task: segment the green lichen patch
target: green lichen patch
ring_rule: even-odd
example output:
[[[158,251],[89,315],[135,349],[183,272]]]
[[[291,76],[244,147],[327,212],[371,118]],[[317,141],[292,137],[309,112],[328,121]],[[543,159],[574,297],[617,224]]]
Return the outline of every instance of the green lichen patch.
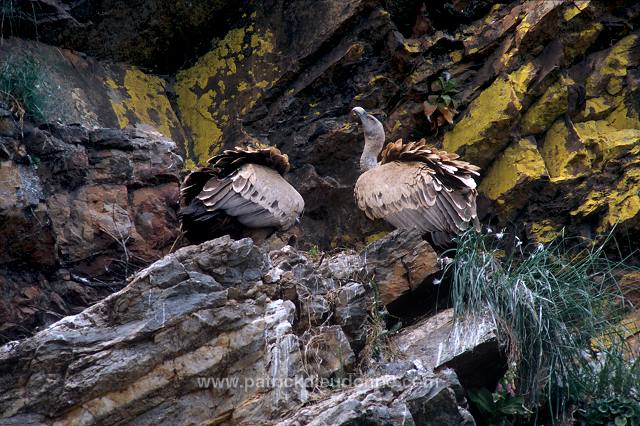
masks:
[[[521,131],[521,135],[537,134],[542,133],[548,129],[559,116],[567,111],[568,99],[568,86],[576,82],[568,78],[561,77],[545,91],[545,92],[524,114],[520,123]]]
[[[125,70],[121,81],[117,81],[113,78],[107,78],[104,85],[111,94],[111,105],[121,128],[138,123],[146,124],[156,129],[167,137],[172,138],[178,133],[182,134],[181,127],[166,94],[166,82],[159,77],[147,74],[136,68],[129,68]]]
[[[523,106],[522,102],[528,86],[536,75],[536,69],[532,63],[528,63],[504,78],[498,78],[471,103],[467,113],[453,129],[445,134],[443,144],[444,149],[451,152],[461,152],[465,159],[483,167],[489,164],[506,145],[509,140],[509,130],[516,124]]]
[[[547,132],[541,152],[552,180],[557,181],[563,181],[590,175],[601,170],[611,160],[619,157],[629,152],[640,144],[640,131],[635,129],[627,129],[619,130],[603,120],[582,122],[573,124],[564,120],[558,120]]]

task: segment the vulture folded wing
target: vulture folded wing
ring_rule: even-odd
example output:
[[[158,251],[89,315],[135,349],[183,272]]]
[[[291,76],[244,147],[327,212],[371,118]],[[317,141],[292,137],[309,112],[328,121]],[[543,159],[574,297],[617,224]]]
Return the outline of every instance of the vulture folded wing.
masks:
[[[293,225],[304,208],[304,201],[298,192],[277,172],[271,168],[255,164],[244,164],[232,175],[220,179],[214,178],[207,182],[203,189],[197,197],[209,211],[224,211],[227,215],[235,217],[243,225],[254,228],[270,227],[287,228]]]
[[[444,185],[431,168],[420,162],[415,161],[405,162],[393,161],[374,168],[361,175],[355,186],[355,196],[359,207],[370,219],[385,219],[397,228],[416,228],[424,232],[453,235],[466,228],[468,222],[476,218],[475,201],[475,188],[450,188]]]

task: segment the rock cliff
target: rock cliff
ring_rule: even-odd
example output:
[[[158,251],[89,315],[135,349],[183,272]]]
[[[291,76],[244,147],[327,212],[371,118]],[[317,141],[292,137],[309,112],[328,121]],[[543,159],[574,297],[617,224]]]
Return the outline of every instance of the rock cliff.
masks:
[[[483,167],[484,214],[499,226],[515,223],[525,236],[545,243],[563,229],[589,238],[621,223],[632,234],[637,227],[636,175],[633,160],[639,136],[638,75],[638,4],[632,1],[515,1],[505,4],[474,0],[437,3],[350,0],[317,2],[272,0],[232,6],[223,1],[188,7],[184,2],[150,2],[114,8],[111,1],[91,8],[86,1],[29,1],[5,15],[15,24],[4,33],[33,38],[62,47],[81,50],[104,60],[126,61],[129,65],[115,65],[44,44],[7,38],[0,49],[5,55],[25,50],[45,65],[45,77],[60,106],[51,117],[109,127],[147,124],[176,141],[190,169],[224,147],[257,139],[288,152],[294,166],[290,179],[308,201],[304,228],[308,244],[326,248],[360,244],[388,227],[368,222],[352,202],[351,189],[357,176],[357,157],[363,145],[357,127],[347,113],[357,104],[371,110],[384,121],[389,140],[424,137]],[[170,75],[159,77],[144,71],[157,66]],[[144,37],[156,41],[135,47]],[[104,31],[114,24],[120,31]],[[203,41],[214,40],[210,50]],[[330,209],[323,201],[334,200]]]
[[[563,234],[591,242],[614,230],[620,238],[616,256],[629,254],[640,231],[640,3],[632,0],[516,0],[500,3],[483,0],[356,0],[172,1],[4,0],[0,12],[0,345],[0,424],[284,424],[475,424],[465,390],[484,386],[493,389],[508,366],[493,321],[486,318],[454,323],[447,287],[440,289],[442,267],[448,261],[414,232],[394,231],[382,222],[370,222],[356,206],[352,195],[364,138],[349,110],[365,106],[384,123],[388,141],[423,139],[482,167],[479,183],[481,222],[493,230],[505,229],[516,247],[549,243]],[[184,174],[224,148],[255,141],[276,146],[288,154],[293,168],[286,177],[304,197],[306,206],[295,248],[273,238],[265,244],[222,238],[190,247],[181,237],[177,216],[180,181]],[[631,305],[638,305],[638,272],[622,274],[618,284]],[[638,346],[640,325],[637,311],[626,313],[624,336]]]
[[[78,125],[49,124],[37,127],[26,121],[20,125],[4,105],[0,105],[0,254],[0,321],[0,334],[4,341],[30,334],[32,329],[69,314],[76,313],[123,285],[128,275],[156,260],[166,253],[179,234],[177,216],[179,183],[182,160],[176,152],[176,144],[153,129],[89,129]]]

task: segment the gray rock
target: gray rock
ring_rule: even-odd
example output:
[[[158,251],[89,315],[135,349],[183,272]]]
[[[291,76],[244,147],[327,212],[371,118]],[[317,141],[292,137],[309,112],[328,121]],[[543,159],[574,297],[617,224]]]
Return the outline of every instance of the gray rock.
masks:
[[[326,399],[304,408],[276,423],[283,426],[314,425],[345,425],[360,424],[383,425],[475,425],[473,418],[465,407],[466,403],[464,399],[458,399],[452,387],[460,386],[455,380],[455,375],[438,376],[424,371],[413,370],[401,375],[388,375],[364,379],[354,386],[339,390],[328,395]]]
[[[392,344],[402,353],[404,358],[413,362],[419,360],[420,364],[427,370],[435,370],[447,367],[454,369],[465,387],[476,388],[493,385],[496,377],[501,377],[505,364],[501,349],[496,336],[496,326],[489,318],[480,317],[458,321],[454,321],[452,309],[447,309],[431,317],[425,319],[398,332],[392,339]]]
[[[263,417],[278,407],[282,400],[300,402],[300,388],[269,385],[267,379],[293,376],[302,370],[298,340],[291,332],[295,309],[291,302],[281,300],[259,303],[249,298],[232,299],[229,295],[231,289],[242,289],[246,292],[261,284],[260,278],[267,271],[268,259],[248,240],[233,241],[228,238],[221,238],[201,245],[183,248],[138,273],[126,288],[77,315],[65,318],[29,339],[0,347],[0,410],[5,421],[21,422],[40,418],[47,422],[59,421],[75,424],[124,424],[139,416],[141,425],[160,418],[165,423],[205,420],[248,401],[263,406],[259,411]],[[265,382],[263,389],[255,386],[237,390],[232,383],[215,390],[206,378],[231,377],[242,383],[262,377]],[[178,401],[179,410],[167,401]]]
[[[0,136],[0,183],[0,285],[0,320],[0,342],[29,335],[35,327],[49,324],[67,315],[76,313],[124,285],[128,276],[164,255],[179,235],[177,208],[182,160],[176,153],[176,144],[156,132],[133,128],[123,129],[91,129],[77,125],[50,124],[39,128],[25,121],[23,131],[11,136]],[[14,119],[0,108],[0,127],[9,127]],[[166,273],[177,274],[178,270],[168,264]]]
[[[436,343],[429,339],[440,339],[440,345],[449,345],[455,335],[412,329],[392,343],[403,346],[400,358],[387,366],[368,360],[371,367],[363,377],[356,367],[362,365],[356,354],[366,339],[367,314],[371,305],[372,289],[361,282],[345,280],[354,276],[347,268],[320,268],[289,246],[267,255],[249,239],[237,240],[226,237],[179,249],[136,274],[125,288],[75,316],[67,317],[25,340],[6,343],[0,350],[0,424],[31,424],[52,423],[90,425],[218,423],[247,424],[343,424],[366,420],[371,424],[472,424],[456,374],[450,371],[435,374],[425,360]],[[311,322],[303,317],[308,306],[298,295],[304,294],[322,306],[321,315]],[[345,253],[344,260],[335,255],[331,265],[355,265],[354,253]],[[294,301],[281,298],[285,288],[294,291]]]
[[[306,365],[306,371],[309,376],[321,378],[329,378],[334,377],[339,378],[352,370],[355,362],[355,356],[347,338],[340,326],[335,325],[327,326],[315,327],[309,330],[302,336],[303,346],[303,353]]]
[[[365,343],[366,338],[367,320],[368,314],[372,307],[373,297],[370,291],[368,292],[364,285],[359,282],[351,281],[342,286],[336,291],[334,302],[335,306],[334,311],[334,321],[341,326],[351,342],[352,346],[355,351],[359,351]]]

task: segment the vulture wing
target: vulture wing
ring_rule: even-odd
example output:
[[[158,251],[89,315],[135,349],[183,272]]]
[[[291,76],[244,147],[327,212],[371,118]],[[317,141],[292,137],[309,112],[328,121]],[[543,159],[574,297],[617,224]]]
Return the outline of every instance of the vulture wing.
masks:
[[[355,186],[355,195],[359,207],[370,219],[385,219],[397,228],[416,228],[426,233],[431,233],[436,244],[443,245],[454,235],[465,229],[470,221],[477,222],[475,181],[471,178],[467,180],[463,175],[461,179],[449,177],[449,179],[440,177],[437,172],[424,162],[416,161],[392,161],[372,169],[361,175]]]
[[[271,168],[256,164],[248,163],[240,166],[237,172],[222,178],[213,177],[204,186],[202,190],[196,197],[203,204],[207,211],[213,214],[222,210],[226,215],[234,217],[242,224],[252,228],[273,227],[286,229],[292,226],[304,208],[304,201],[298,192],[279,174]]]
[[[305,206],[303,200],[297,192],[281,175],[287,172],[289,168],[288,157],[275,147],[247,148],[236,147],[211,158],[208,165],[189,174],[183,183],[181,189],[181,206],[180,215],[183,230],[191,241],[200,242],[225,234],[242,235],[243,227],[260,228],[266,227],[287,228],[293,225]]]

